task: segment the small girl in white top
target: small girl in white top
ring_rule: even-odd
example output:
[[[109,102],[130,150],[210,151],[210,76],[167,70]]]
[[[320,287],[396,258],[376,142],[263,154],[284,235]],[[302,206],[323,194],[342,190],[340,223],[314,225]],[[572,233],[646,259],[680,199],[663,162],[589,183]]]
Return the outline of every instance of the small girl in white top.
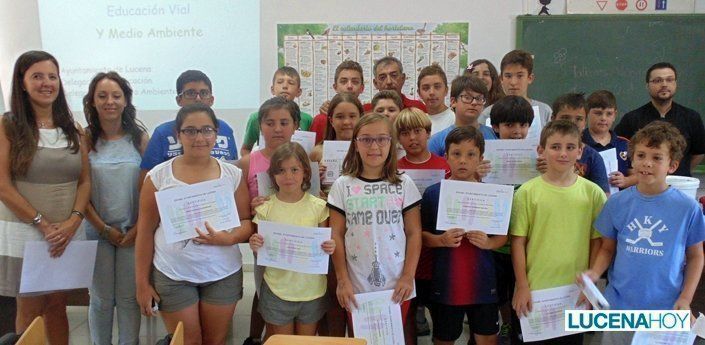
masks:
[[[242,258],[237,243],[245,242],[252,235],[248,190],[240,169],[211,157],[210,153],[217,137],[218,123],[212,108],[202,104],[184,106],[177,115],[176,121],[177,137],[183,146],[183,155],[158,165],[148,173],[141,192],[135,255],[137,298],[142,314],[149,316],[154,316],[153,305],[156,301],[168,332],[173,333],[179,321],[184,321],[185,340],[187,344],[224,344],[237,302],[242,296]],[[158,191],[221,178],[230,179],[240,220],[241,226],[230,230],[217,232],[206,223],[206,229],[197,229],[199,237],[174,243],[167,243],[164,230],[161,226],[155,195]]]

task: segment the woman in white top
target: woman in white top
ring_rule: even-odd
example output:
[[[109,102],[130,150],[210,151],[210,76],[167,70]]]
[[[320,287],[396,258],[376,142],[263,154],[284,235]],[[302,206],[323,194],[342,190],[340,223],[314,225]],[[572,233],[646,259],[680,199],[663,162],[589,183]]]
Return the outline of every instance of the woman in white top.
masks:
[[[202,104],[184,106],[177,115],[176,122],[177,138],[184,148],[182,155],[158,165],[148,173],[141,191],[136,246],[136,268],[135,273],[138,302],[143,315],[154,316],[153,303],[158,306],[167,330],[173,333],[179,321],[184,322],[185,344],[224,344],[237,301],[242,297],[242,259],[237,243],[247,242],[252,232],[248,191],[240,169],[232,165],[224,163],[210,156],[217,136],[218,122],[211,108]],[[196,229],[200,235],[194,238],[173,243],[166,243],[165,231],[161,224],[155,195],[157,191],[180,187],[221,178],[229,180],[242,226],[226,231],[215,232],[208,224],[206,229]]]

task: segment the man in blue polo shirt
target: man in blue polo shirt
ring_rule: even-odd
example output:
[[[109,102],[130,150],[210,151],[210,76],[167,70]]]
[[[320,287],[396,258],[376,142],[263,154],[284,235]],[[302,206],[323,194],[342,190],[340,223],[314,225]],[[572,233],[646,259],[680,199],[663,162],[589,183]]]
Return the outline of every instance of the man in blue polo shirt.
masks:
[[[175,120],[170,120],[158,126],[151,137],[141,163],[142,174],[144,175],[157,165],[183,153],[182,146],[175,133]],[[177,104],[181,107],[191,104],[202,103],[212,107],[214,100],[212,92],[212,83],[206,74],[197,70],[187,70],[178,77],[176,83],[177,94],[176,99]],[[215,145],[211,152],[211,156],[224,160],[238,160],[236,142],[232,128],[219,118],[218,123],[218,133]]]

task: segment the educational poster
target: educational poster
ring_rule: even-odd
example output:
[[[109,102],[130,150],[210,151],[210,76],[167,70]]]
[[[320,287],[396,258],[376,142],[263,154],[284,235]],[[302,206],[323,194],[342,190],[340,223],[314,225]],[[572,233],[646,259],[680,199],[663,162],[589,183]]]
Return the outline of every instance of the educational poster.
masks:
[[[567,0],[566,9],[568,14],[608,14],[631,13],[651,14],[674,13],[693,13],[695,6],[695,0],[589,0]]]
[[[365,90],[360,96],[361,103],[368,103],[377,91],[372,84],[374,62],[385,56],[393,56],[401,60],[406,79],[402,91],[406,97],[419,99],[416,88],[417,74],[422,68],[434,63],[439,64],[446,72],[449,82],[455,78],[468,63],[469,23],[425,23],[345,23],[315,24],[278,24],[278,56],[279,66],[287,65],[296,68],[301,76],[302,93],[297,101],[303,111],[313,114],[319,113],[320,105],[334,96],[336,92],[332,89],[335,69],[344,60],[355,60],[363,67]]]

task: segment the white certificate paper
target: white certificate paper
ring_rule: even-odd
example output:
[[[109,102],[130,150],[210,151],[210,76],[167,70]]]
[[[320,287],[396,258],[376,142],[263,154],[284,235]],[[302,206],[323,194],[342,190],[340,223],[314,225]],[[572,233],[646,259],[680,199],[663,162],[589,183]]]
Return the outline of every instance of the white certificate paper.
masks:
[[[295,226],[265,221],[258,221],[258,232],[264,239],[264,245],[257,251],[257,265],[262,266],[274,267],[302,273],[317,274],[328,274],[329,255],[324,252],[320,245],[325,241],[331,239],[331,228],[305,227]]]
[[[528,140],[532,142],[536,145],[540,142],[540,134],[542,130],[544,125],[542,122],[539,107],[537,106],[532,106],[534,117],[526,137],[525,140]]]
[[[367,293],[355,294],[355,298],[359,308],[352,308],[353,331],[356,337],[366,339],[368,344],[404,345],[404,336],[400,305],[392,301],[393,290],[380,291]]]
[[[531,291],[532,307],[532,311],[526,316],[519,316],[523,338],[525,342],[545,340],[573,334],[582,333],[571,331],[572,332],[565,331],[564,318],[564,310],[580,310],[585,309],[584,306],[576,307],[576,303],[578,299],[580,292],[579,288],[574,284],[554,288]]]
[[[274,194],[276,191],[270,178],[267,172],[261,172],[256,175],[259,196],[268,196]],[[317,197],[320,195],[320,183],[319,166],[317,162],[310,162],[311,172],[311,185],[307,192]]]
[[[20,293],[27,293],[85,288],[91,287],[97,250],[97,241],[71,241],[61,256],[57,258],[50,258],[49,243],[45,241],[30,241],[25,244],[20,286]]]
[[[205,222],[208,221],[211,227],[217,231],[228,230],[240,226],[240,222],[234,198],[234,187],[228,179],[223,178],[159,191],[155,193],[157,203],[161,220],[161,225],[164,230],[167,244],[197,237],[196,227],[205,232]]]
[[[610,174],[618,171],[618,163],[616,149],[612,148],[607,150],[599,152],[600,156],[602,157],[607,175],[608,181],[609,181]],[[613,186],[609,183],[609,190],[610,194],[613,194],[619,192],[619,188]]]
[[[425,189],[439,182],[444,179],[445,175],[445,170],[441,169],[400,169],[400,172],[406,173],[413,181],[418,189],[420,194],[423,195]]]
[[[323,143],[322,163],[326,166],[326,172],[323,180],[323,184],[330,185],[340,176],[344,159],[352,142],[348,141],[333,141],[325,140]]]
[[[693,345],[696,337],[696,334],[692,332],[649,332],[639,331],[634,333],[631,345]]]
[[[488,234],[507,235],[513,199],[513,186],[448,180],[442,180],[439,200],[436,230],[447,230],[453,228],[461,228],[467,230],[479,230]]]
[[[316,133],[314,132],[304,131],[300,130],[296,130],[291,138],[291,142],[295,142],[300,144],[309,156],[315,144],[315,137]],[[259,149],[263,149],[265,146],[265,139],[262,133],[260,132],[258,144]]]
[[[508,184],[515,185],[522,184],[537,176],[536,163],[538,155],[536,143],[530,140],[489,140],[485,142],[485,148],[484,159],[490,161],[492,167],[490,172],[483,178],[483,182],[499,184]]]

